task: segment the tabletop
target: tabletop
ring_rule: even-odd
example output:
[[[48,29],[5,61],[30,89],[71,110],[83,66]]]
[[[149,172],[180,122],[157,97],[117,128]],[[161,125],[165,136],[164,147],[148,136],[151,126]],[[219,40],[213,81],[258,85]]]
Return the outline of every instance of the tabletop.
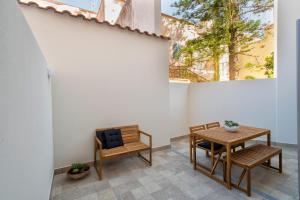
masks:
[[[270,134],[270,130],[266,129],[252,127],[246,126],[240,126],[240,127],[237,131],[232,133],[225,130],[225,128],[223,127],[199,131],[195,133],[198,136],[203,139],[225,145],[231,144],[230,145],[238,144],[242,142],[256,138],[261,136]]]

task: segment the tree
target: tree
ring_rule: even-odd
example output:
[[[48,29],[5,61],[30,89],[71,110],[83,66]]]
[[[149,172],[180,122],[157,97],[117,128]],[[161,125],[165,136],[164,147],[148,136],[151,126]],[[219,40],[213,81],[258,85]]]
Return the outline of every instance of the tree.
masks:
[[[217,29],[219,33],[222,33],[222,37],[223,39],[219,47],[226,46],[229,57],[229,80],[236,80],[237,70],[237,59],[239,55],[246,55],[251,49],[251,43],[253,40],[262,36],[262,25],[260,21],[253,18],[253,15],[265,12],[273,7],[273,0],[179,0],[172,5],[177,9],[176,15],[182,16],[183,18],[192,22],[200,26],[204,22],[209,25],[205,27],[209,33],[211,28]]]
[[[200,37],[196,39],[187,42],[186,47],[192,49],[197,52],[198,58],[194,60],[198,62],[203,62],[212,61],[214,68],[214,81],[219,81],[220,79],[220,69],[219,71],[220,60],[221,56],[225,53],[225,50],[223,46],[224,42],[223,31],[222,32],[220,28],[215,28],[216,24],[214,24],[210,29],[210,30],[205,32],[202,34],[200,34]]]
[[[264,75],[268,78],[274,78],[274,52],[272,52],[269,56],[265,57],[265,63],[263,65],[259,64],[248,63],[244,66],[249,69],[254,69],[260,71],[264,71]]]
[[[264,71],[265,69],[265,75],[269,78],[274,78],[274,52],[272,52],[271,55],[266,57],[265,59],[265,63],[262,68]]]

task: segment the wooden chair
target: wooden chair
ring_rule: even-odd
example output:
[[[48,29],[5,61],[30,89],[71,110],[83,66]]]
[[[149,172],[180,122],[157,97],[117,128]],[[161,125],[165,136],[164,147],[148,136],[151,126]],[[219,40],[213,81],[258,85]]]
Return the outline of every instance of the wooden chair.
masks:
[[[102,174],[103,162],[104,160],[114,158],[128,154],[137,153],[139,157],[145,161],[151,166],[152,164],[152,136],[140,130],[139,129],[138,125],[133,125],[129,126],[125,126],[117,127],[110,128],[96,129],[96,131],[101,131],[111,129],[120,129],[121,131],[123,141],[124,145],[122,146],[110,149],[102,149],[102,144],[100,140],[96,137],[95,137],[94,160],[94,164],[100,180],[102,179],[103,173]],[[144,144],[141,140],[141,135],[148,137],[148,144]],[[149,151],[149,157],[148,159],[144,157],[144,156],[139,153],[143,151]],[[97,153],[99,156],[99,160],[97,160]]]
[[[269,146],[261,144],[257,144],[246,148],[236,152],[231,155],[232,164],[234,164],[243,168],[243,171],[240,176],[238,180],[237,184],[231,183],[233,187],[234,187],[244,192],[249,196],[251,196],[251,169],[259,165],[262,165],[269,168],[275,169],[279,171],[279,173],[282,173],[282,149]],[[277,156],[275,155],[279,155],[279,167],[277,168],[273,166],[268,162],[272,157]],[[245,189],[240,186],[243,179],[246,174],[247,184],[247,188]],[[223,170],[224,181],[226,181],[226,159],[224,159]]]
[[[203,168],[209,171],[211,175],[215,173],[214,172],[216,168],[218,163],[221,159],[222,158],[222,154],[225,150],[225,147],[222,145],[217,143],[209,142],[203,140],[199,138],[196,143],[195,146],[198,148],[203,149],[206,153],[206,157],[210,157],[211,159],[211,167],[210,169],[202,165],[200,166]],[[217,128],[221,127],[219,122],[213,122],[207,124],[198,126],[190,127],[190,161],[193,162],[193,149],[192,149],[194,145],[193,142],[192,135],[198,131]],[[235,148],[239,147],[240,145],[243,149],[244,147],[244,143],[243,143],[232,147],[232,149],[235,153]],[[217,156],[217,158],[214,157]]]
[[[193,142],[193,137],[192,137],[194,133],[205,130],[205,128],[206,130],[205,125],[200,125],[196,126],[190,127],[189,144],[190,156],[190,161],[192,164],[193,160],[193,151],[192,149],[194,145]],[[204,140],[200,138],[199,138],[196,139],[198,144],[200,142]]]
[[[197,165],[201,165],[202,169],[203,168],[210,172],[208,173],[214,174],[215,169],[221,157],[222,153],[224,150],[223,145],[211,142],[206,141],[200,138],[196,138],[196,141],[194,145],[193,141],[193,137],[198,137],[194,134],[196,133],[207,129],[207,127],[211,128],[214,127],[212,126],[217,127],[217,124],[210,123],[208,127],[207,125],[209,124],[203,125],[201,125],[190,127],[190,160],[191,162],[195,161],[193,159],[194,156],[193,153],[193,148],[199,148],[205,151],[208,158],[209,154],[210,151],[211,155],[211,168],[207,168],[206,166],[199,164]],[[218,157],[216,161],[215,160],[215,156],[218,155]]]

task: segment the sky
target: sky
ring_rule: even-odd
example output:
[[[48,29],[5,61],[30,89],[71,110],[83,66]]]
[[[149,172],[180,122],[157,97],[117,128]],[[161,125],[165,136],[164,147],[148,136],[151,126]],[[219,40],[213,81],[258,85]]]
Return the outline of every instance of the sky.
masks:
[[[83,9],[92,11],[97,12],[99,8],[100,4],[100,0],[58,0],[58,1],[66,4],[69,5],[76,7],[78,7]]]
[[[57,0],[63,3],[84,9],[89,10],[96,12],[98,11],[100,4],[100,0]],[[177,1],[178,0],[161,0],[161,8],[162,12],[169,15],[173,15],[176,11],[177,10],[170,5]],[[262,21],[262,23],[272,23],[273,21],[273,11],[270,11],[258,17],[256,16],[253,17],[253,19],[261,19]]]
[[[161,9],[162,13],[168,14],[169,15],[174,16],[174,14],[176,12],[176,8],[170,6],[175,2],[179,0],[161,0]],[[259,19],[263,22],[261,23],[273,23],[273,11],[269,11],[265,13],[260,15],[261,16],[253,16],[253,19]],[[177,16],[175,16],[175,17],[179,17]]]
[[[161,7],[162,13],[169,14],[167,15],[172,15],[173,17],[173,15],[176,10],[170,6],[172,3],[176,2],[176,0],[161,0]]]

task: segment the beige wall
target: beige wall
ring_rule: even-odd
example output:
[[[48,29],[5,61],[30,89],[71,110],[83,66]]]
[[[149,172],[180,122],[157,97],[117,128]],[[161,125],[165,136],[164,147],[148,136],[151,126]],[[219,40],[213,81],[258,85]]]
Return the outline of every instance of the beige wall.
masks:
[[[55,168],[69,165],[73,162],[84,162],[93,160],[93,142],[94,132],[96,128],[130,124],[139,124],[141,129],[152,134],[154,147],[168,145],[170,136],[169,123],[169,93],[168,70],[168,41],[108,26],[86,21],[81,19],[53,13],[48,11],[37,9],[33,7],[23,6],[23,12],[36,37],[47,59],[50,66],[56,69],[56,74],[53,85],[55,162]]]
[[[44,200],[49,199],[50,192],[53,175],[53,146],[52,123],[51,86],[47,71],[47,64],[41,51],[16,2],[17,1],[0,1],[0,89],[1,93],[0,108],[0,200]]]
[[[252,76],[256,78],[257,79],[263,79],[268,78],[264,73],[266,72],[263,70],[253,69],[249,69],[244,67],[247,63],[251,63],[255,65],[264,65],[265,63],[265,59],[266,57],[271,55],[272,52],[276,52],[275,51],[274,45],[275,47],[274,29],[273,25],[268,27],[265,32],[265,35],[263,39],[255,43],[251,46],[252,50],[246,53],[252,56],[240,55],[239,58],[238,64],[241,69],[239,72],[239,80],[244,80],[246,76]]]

